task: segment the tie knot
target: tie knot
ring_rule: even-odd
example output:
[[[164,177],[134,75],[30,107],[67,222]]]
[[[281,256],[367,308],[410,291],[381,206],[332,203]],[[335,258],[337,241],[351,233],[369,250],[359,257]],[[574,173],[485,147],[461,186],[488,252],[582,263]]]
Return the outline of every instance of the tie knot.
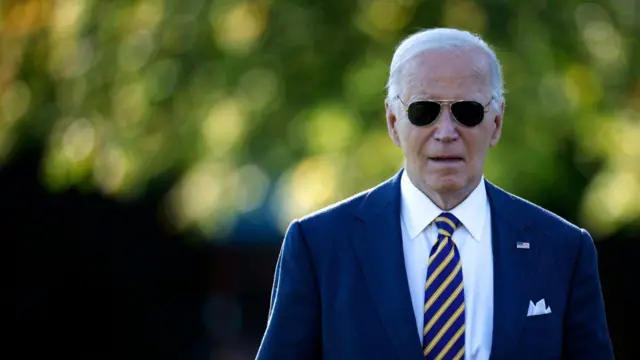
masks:
[[[451,237],[451,236],[459,224],[461,222],[452,214],[447,212],[443,212],[435,219],[435,223],[440,233],[446,236]]]

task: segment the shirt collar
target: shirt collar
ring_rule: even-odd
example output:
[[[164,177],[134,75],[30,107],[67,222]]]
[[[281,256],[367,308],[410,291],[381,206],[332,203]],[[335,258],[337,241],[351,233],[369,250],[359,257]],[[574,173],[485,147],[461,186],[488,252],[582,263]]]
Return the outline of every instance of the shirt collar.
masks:
[[[415,239],[435,218],[444,211],[435,204],[411,182],[405,170],[401,177],[401,214],[409,235],[411,239]],[[488,206],[485,184],[483,176],[479,184],[463,202],[449,212],[459,219],[461,223],[469,232],[475,241],[480,241],[484,223]]]

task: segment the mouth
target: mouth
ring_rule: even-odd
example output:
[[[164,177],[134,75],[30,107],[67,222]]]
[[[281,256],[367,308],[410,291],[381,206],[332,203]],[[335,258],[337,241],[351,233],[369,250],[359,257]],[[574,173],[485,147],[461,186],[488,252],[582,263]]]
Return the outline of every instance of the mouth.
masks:
[[[465,161],[462,157],[454,156],[448,156],[442,155],[444,156],[439,156],[429,157],[429,160],[439,163],[453,163]]]

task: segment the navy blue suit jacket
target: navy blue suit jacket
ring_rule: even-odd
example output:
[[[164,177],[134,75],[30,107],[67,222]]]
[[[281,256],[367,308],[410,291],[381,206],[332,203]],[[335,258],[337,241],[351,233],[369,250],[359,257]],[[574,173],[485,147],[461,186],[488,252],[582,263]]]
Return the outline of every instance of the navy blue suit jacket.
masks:
[[[404,261],[400,223],[400,173],[377,187],[292,223],[287,231],[277,263],[267,327],[257,355],[257,360],[320,359],[338,360],[373,359],[419,360],[423,358],[411,302]],[[614,358],[606,323],[594,242],[588,233],[540,207],[508,193],[487,181],[486,187],[492,213],[494,272],[494,320],[491,359],[556,359],[605,360]],[[529,302],[536,302],[543,298],[552,310],[551,314],[527,317]],[[518,249],[515,244],[520,241],[530,243],[530,249]]]

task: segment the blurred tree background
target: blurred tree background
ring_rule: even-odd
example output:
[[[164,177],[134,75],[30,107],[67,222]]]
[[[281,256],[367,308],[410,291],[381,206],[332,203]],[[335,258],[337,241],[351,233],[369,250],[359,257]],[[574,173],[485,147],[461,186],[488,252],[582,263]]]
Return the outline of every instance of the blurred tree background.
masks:
[[[120,199],[136,198],[152,178],[171,171],[181,177],[165,198],[166,213],[178,231],[196,229],[206,236],[227,232],[238,215],[260,208],[268,209],[280,230],[293,218],[383,181],[401,166],[400,153],[388,139],[384,123],[383,100],[389,61],[398,40],[419,28],[438,26],[460,27],[481,34],[495,48],[503,65],[507,91],[505,133],[501,144],[489,155],[487,177],[501,186],[574,218],[600,238],[640,220],[640,18],[637,0],[503,2],[460,0],[433,1],[395,0],[324,1],[320,2],[263,0],[103,1],[81,0],[4,1],[2,23],[0,154],[5,162],[16,149],[31,142],[46,143],[47,150],[40,177],[54,193],[74,186]]]
[[[587,228],[598,241],[616,236],[635,240],[640,226],[640,5],[637,0],[549,1],[444,0],[440,1],[400,0],[315,1],[247,0],[131,0],[4,0],[0,22],[0,166],[11,162],[32,146],[46,149],[36,176],[51,196],[71,191],[130,204],[148,195],[149,186],[159,179],[172,179],[157,206],[148,211],[159,214],[175,234],[225,242],[242,219],[257,218],[281,233],[292,219],[389,179],[401,166],[401,152],[389,140],[384,122],[384,88],[393,51],[399,40],[418,29],[438,26],[457,27],[476,32],[493,45],[503,66],[507,92],[504,134],[498,147],[489,152],[486,178]]]

